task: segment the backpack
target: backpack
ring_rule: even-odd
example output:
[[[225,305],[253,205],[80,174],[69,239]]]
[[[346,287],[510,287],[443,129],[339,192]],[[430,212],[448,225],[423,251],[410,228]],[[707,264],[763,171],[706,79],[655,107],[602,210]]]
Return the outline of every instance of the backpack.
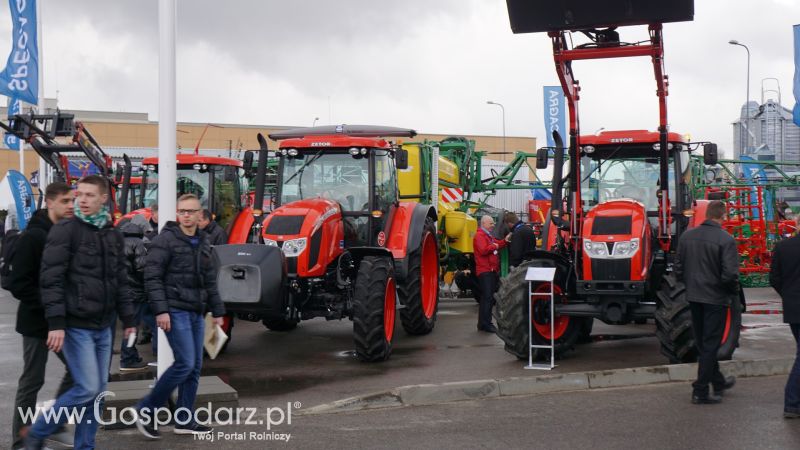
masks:
[[[11,262],[15,253],[17,244],[21,234],[19,230],[7,230],[2,239],[2,247],[0,247],[0,287],[6,290],[10,289],[12,267]]]

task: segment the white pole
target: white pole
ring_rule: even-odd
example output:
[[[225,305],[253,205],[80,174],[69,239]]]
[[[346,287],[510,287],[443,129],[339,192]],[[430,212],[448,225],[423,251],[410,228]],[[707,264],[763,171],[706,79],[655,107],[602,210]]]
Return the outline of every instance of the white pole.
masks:
[[[176,23],[177,7],[176,0],[159,0],[159,35],[160,39],[159,64],[159,184],[158,194],[159,214],[159,231],[163,228],[167,221],[174,221],[176,217],[176,69]],[[158,329],[158,349],[157,376],[160,377],[174,361],[173,355],[163,330]]]
[[[43,65],[43,42],[42,25],[43,21],[42,14],[42,4],[43,0],[38,0],[36,3],[37,29],[38,59],[38,113],[42,115],[45,111],[44,97],[45,99],[44,88]],[[39,158],[39,188],[40,196],[43,196],[46,188],[50,181],[49,179],[48,166],[43,159]]]

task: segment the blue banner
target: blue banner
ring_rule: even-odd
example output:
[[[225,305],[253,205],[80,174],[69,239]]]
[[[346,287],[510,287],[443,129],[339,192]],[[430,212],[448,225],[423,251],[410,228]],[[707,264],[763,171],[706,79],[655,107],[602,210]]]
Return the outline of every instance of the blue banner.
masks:
[[[8,116],[10,118],[16,114],[21,114],[21,103],[19,99],[15,98],[9,97],[7,106]],[[19,150],[19,139],[15,135],[8,133],[4,133],[3,141],[6,148],[13,150]]]
[[[16,215],[19,225],[19,231],[23,230],[26,226],[34,211],[34,200],[32,188],[30,184],[23,174],[15,170],[8,170],[7,177],[9,184],[15,203],[17,215]]]
[[[16,98],[31,104],[37,104],[39,95],[38,88],[38,44],[37,31],[36,0],[9,0],[13,27],[12,34],[12,46],[5,70],[0,73],[0,94]]]
[[[796,102],[793,111],[793,121],[795,125],[800,126],[800,24],[793,26],[794,36],[794,49],[795,63],[794,86],[794,94]]]
[[[567,110],[566,100],[561,86],[544,86],[543,92],[544,106],[544,113],[545,129],[548,147],[554,147],[555,143],[552,136],[552,131],[558,131],[564,139],[566,135],[566,108]]]

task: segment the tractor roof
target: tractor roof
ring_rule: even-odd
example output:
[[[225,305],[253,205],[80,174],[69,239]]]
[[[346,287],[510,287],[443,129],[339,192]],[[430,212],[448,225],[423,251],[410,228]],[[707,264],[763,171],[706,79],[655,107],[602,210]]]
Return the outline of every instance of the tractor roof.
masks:
[[[336,148],[359,147],[384,148],[391,148],[391,144],[383,138],[388,137],[416,137],[416,131],[402,128],[364,125],[337,125],[335,126],[328,126],[301,128],[292,129],[270,134],[269,137],[274,140],[281,140],[279,147],[284,148],[296,147],[301,148],[323,148],[327,147]]]
[[[239,160],[231,158],[206,156],[191,154],[177,154],[176,156],[178,165],[197,164],[209,164],[226,166],[243,167],[243,162]],[[142,165],[158,165],[158,157],[148,157],[143,160]]]
[[[595,135],[582,135],[580,139],[581,146],[590,145],[597,146],[627,144],[652,144],[660,142],[660,133],[646,130],[622,130],[620,131],[604,131]],[[683,143],[687,142],[683,135],[673,132],[669,132],[667,138],[668,142],[679,143]]]

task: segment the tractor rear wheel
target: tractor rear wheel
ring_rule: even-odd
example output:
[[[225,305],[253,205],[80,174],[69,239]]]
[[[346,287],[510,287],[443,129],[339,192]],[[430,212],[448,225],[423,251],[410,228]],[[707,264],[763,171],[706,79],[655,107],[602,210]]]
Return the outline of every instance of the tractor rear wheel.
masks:
[[[505,350],[520,359],[527,359],[529,350],[529,306],[533,303],[533,345],[549,345],[551,341],[550,324],[550,298],[538,296],[528,300],[529,287],[525,277],[528,267],[553,267],[555,262],[548,260],[525,261],[512,270],[506,278],[501,279],[499,291],[495,295],[496,302],[494,313],[497,326],[497,335],[505,342]],[[573,348],[585,326],[585,320],[556,315],[553,330],[556,356],[561,356]],[[565,276],[557,273],[554,289],[556,303],[563,299]],[[534,359],[550,355],[549,349],[533,349]],[[535,293],[550,292],[550,283],[542,283],[535,289]]]
[[[671,363],[682,363],[693,362],[697,360],[697,352],[693,333],[690,307],[686,298],[685,285],[677,280],[674,274],[669,274],[664,276],[661,289],[657,294],[658,304],[655,316],[656,322],[656,334],[661,343],[661,353],[667,357]],[[730,360],[738,344],[740,334],[742,307],[744,299],[740,290],[740,301],[733,304],[727,309],[726,322],[721,344],[718,353],[718,360]]]
[[[383,361],[389,358],[392,350],[392,344],[396,314],[396,290],[393,261],[389,257],[375,256],[366,256],[360,262],[355,285],[353,308],[353,329],[356,354],[361,361],[370,362]]]
[[[277,331],[281,332],[290,331],[297,327],[298,323],[295,321],[288,320],[284,318],[270,318],[268,319],[263,319],[262,324],[267,328],[272,331]]]
[[[435,325],[438,308],[439,289],[438,276],[439,264],[437,251],[436,230],[433,221],[428,217],[422,231],[421,245],[409,255],[408,273],[404,282],[398,285],[398,291],[401,301],[404,306],[400,311],[400,317],[403,328],[410,335],[424,335],[430,333]]]

